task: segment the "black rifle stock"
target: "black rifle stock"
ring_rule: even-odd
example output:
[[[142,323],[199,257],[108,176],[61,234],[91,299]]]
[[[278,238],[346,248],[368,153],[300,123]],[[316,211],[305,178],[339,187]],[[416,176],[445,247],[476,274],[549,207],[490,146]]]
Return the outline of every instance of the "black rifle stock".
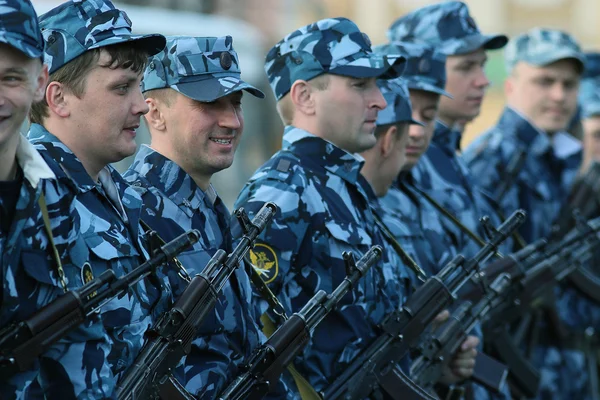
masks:
[[[339,302],[353,287],[360,278],[378,261],[382,254],[382,247],[374,246],[356,263],[350,253],[344,253],[346,264],[346,276],[340,285],[328,296],[323,290],[319,290],[307,304],[298,313],[294,313],[263,345],[256,349],[244,373],[233,382],[220,396],[220,400],[262,399],[277,383],[282,372],[305,347],[315,327],[336,307]]]
[[[211,312],[224,285],[242,262],[245,255],[252,247],[259,234],[264,230],[276,212],[278,206],[269,202],[264,205],[250,222],[243,209],[237,209],[236,214],[244,233],[234,250],[229,255],[222,249],[218,250],[201,273],[196,275],[171,309],[163,315],[147,333],[147,340],[133,364],[118,383],[117,396],[119,400],[159,398],[166,399],[185,399],[194,397],[178,384],[172,375],[172,371],[179,363],[182,358],[190,352],[192,344],[206,316]]]
[[[349,364],[348,368],[325,390],[324,399],[363,399],[379,387],[394,398],[409,398],[407,393],[399,393],[396,389],[411,380],[393,366],[406,356],[411,348],[416,347],[424,330],[432,323],[436,316],[455,301],[457,291],[478,272],[479,266],[491,257],[497,250],[498,246],[512,234],[525,221],[525,212],[517,209],[498,229],[491,232],[491,240],[472,258],[468,260],[459,254],[436,275],[430,278],[412,294],[402,309],[389,315],[381,324],[382,333]],[[414,398],[423,398],[421,393],[413,393]],[[417,392],[419,386],[413,388]],[[404,383],[398,381],[403,379]]]
[[[70,291],[62,295],[36,312],[26,320],[9,326],[0,331],[0,376],[7,377],[30,368],[34,361],[38,357],[69,332],[97,312],[107,303],[115,297],[126,293],[130,287],[154,272],[160,266],[166,263],[199,240],[200,234],[196,229],[181,235],[158,249],[153,253],[152,258],[118,279],[112,270],[107,270],[77,290]]]

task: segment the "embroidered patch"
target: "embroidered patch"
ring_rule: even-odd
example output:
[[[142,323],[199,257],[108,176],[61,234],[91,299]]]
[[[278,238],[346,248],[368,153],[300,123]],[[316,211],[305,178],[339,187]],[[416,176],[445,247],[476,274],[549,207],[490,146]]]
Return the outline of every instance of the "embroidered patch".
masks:
[[[258,271],[260,275],[267,284],[273,282],[278,274],[278,260],[275,251],[270,246],[258,242],[250,252],[250,259],[254,268]]]

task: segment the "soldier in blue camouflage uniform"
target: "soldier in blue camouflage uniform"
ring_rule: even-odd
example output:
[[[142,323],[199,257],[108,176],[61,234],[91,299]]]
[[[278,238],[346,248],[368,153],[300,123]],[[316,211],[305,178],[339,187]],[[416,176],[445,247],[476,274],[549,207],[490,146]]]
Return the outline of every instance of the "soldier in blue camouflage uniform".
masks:
[[[189,229],[198,229],[203,235],[193,249],[180,255],[178,259],[192,276],[201,272],[218,249],[232,252],[232,241],[229,223],[230,214],[210,183],[212,174],[230,166],[242,135],[244,122],[241,107],[243,90],[259,98],[265,97],[262,92],[240,79],[239,59],[233,47],[231,37],[190,37],[180,36],[168,38],[166,49],[151,58],[145,71],[142,89],[150,109],[145,118],[151,134],[151,144],[142,146],[134,162],[124,176],[141,194],[144,204],[142,219],[168,242]],[[252,288],[243,267],[238,269],[224,287],[214,310],[204,324],[190,354],[183,365],[176,371],[176,375],[187,390],[200,398],[213,398],[239,374],[239,365],[247,359],[260,342],[259,313],[251,304]],[[174,271],[172,278],[174,294],[177,298],[186,287]]]
[[[505,85],[507,105],[497,125],[473,142],[465,152],[465,158],[483,188],[494,189],[504,178],[505,168],[510,158],[521,149],[526,157],[500,204],[506,212],[517,207],[523,208],[528,214],[527,221],[521,227],[521,233],[528,242],[548,235],[553,221],[561,211],[581,162],[581,143],[564,131],[576,110],[580,77],[584,67],[584,56],[575,40],[565,32],[536,28],[513,39],[505,49],[505,59],[508,75]],[[545,329],[533,354],[533,364],[541,370],[540,399],[589,399],[590,391],[585,356],[578,339],[588,327],[599,329],[600,311],[598,305],[580,295],[575,289],[566,285],[556,290],[556,310],[563,323],[570,331],[569,336],[559,339],[552,329]]]
[[[452,97],[440,97],[438,117],[432,141],[425,155],[413,169],[413,175],[418,187],[443,206],[467,228],[482,238],[484,233],[478,221],[484,215],[489,215],[496,226],[500,221],[488,199],[476,185],[459,153],[462,130],[464,123],[475,118],[479,113],[482,100],[489,82],[483,68],[487,59],[486,51],[502,48],[508,40],[505,35],[485,35],[480,32],[467,7],[463,2],[449,1],[420,8],[396,20],[388,30],[388,37],[392,43],[399,42],[408,42],[432,46],[447,56],[446,69],[447,80],[445,89]],[[481,246],[445,218],[443,220],[448,230],[453,230],[456,236],[463,236],[464,245],[459,250],[466,256],[473,255]],[[502,247],[504,251],[509,251],[513,243],[509,240]]]
[[[256,172],[243,189],[236,203],[254,214],[267,200],[278,204],[279,210],[273,222],[263,235],[255,250],[265,279],[289,312],[299,310],[320,288],[330,293],[346,276],[342,253],[350,250],[358,257],[377,244],[384,247],[383,260],[369,271],[353,291],[315,331],[312,340],[297,363],[298,369],[317,390],[323,390],[376,335],[376,327],[386,314],[400,307],[410,290],[410,272],[403,266],[375,221],[372,205],[376,198],[369,184],[360,173],[363,161],[357,153],[367,150],[377,143],[373,133],[378,112],[385,108],[386,103],[376,84],[376,79],[397,78],[400,59],[394,56],[381,56],[372,54],[369,40],[352,22],[344,18],[334,18],[319,21],[294,31],[274,46],[267,55],[265,69],[278,103],[278,110],[286,126],[283,138],[283,148]]]
[[[582,78],[579,96],[579,104],[581,112],[581,121],[583,132],[583,150],[584,154],[582,168],[584,170],[588,168],[590,161],[600,161],[600,53],[585,53],[586,59],[585,70]]]
[[[55,199],[46,198],[51,218],[61,218],[55,239],[62,261],[62,267],[55,267],[51,259],[42,255],[23,265],[37,286],[35,294],[39,307],[66,290],[77,288],[109,268],[118,276],[130,271],[148,257],[141,238],[141,229],[138,223],[141,210],[141,199],[108,164],[135,152],[135,129],[139,124],[140,118],[148,109],[139,88],[147,56],[164,48],[165,40],[161,35],[132,36],[130,19],[109,2],[95,0],[64,3],[40,17],[40,25],[46,46],[45,60],[51,73],[44,101],[34,105],[31,110],[32,124],[29,135],[57,178],[62,196],[69,200],[57,210]],[[142,281],[126,295],[113,300],[103,307],[100,313],[68,335],[40,359],[40,372],[32,385],[49,398],[78,398],[82,399],[111,398],[118,376],[131,364],[143,344],[143,334],[152,323],[152,317],[164,309],[169,292],[168,283],[153,277]],[[32,235],[31,247],[35,250],[37,237]],[[64,280],[56,273],[56,269],[64,272]]]
[[[399,43],[380,46],[374,51],[383,53],[402,54],[407,58],[406,67],[400,80],[405,82],[409,90],[412,107],[412,119],[422,123],[409,126],[407,147],[402,172],[388,192],[381,200],[383,210],[385,214],[385,222],[404,249],[429,276],[438,272],[456,253],[460,238],[453,236],[452,231],[446,231],[440,215],[412,186],[414,182],[411,170],[428,147],[432,134],[440,95],[449,95],[444,91],[445,81],[445,55],[427,46],[409,43]]]
[[[35,241],[34,236],[39,235],[43,238],[43,227],[37,202],[43,190],[52,199],[50,192],[55,190],[55,175],[32,145],[20,134],[19,129],[26,118],[32,103],[42,99],[48,76],[47,67],[43,65],[43,54],[44,44],[34,8],[28,0],[0,0],[0,202],[0,275],[2,283],[0,287],[0,326],[4,327],[27,317],[37,308],[35,290],[26,274],[27,270],[22,268],[21,257],[26,258],[28,244],[27,239]],[[16,375],[9,379],[0,376],[0,399],[24,398],[36,374],[37,365],[30,370]],[[42,245],[35,248],[43,254]],[[39,231],[32,230],[37,222]],[[30,268],[40,266],[29,264]]]

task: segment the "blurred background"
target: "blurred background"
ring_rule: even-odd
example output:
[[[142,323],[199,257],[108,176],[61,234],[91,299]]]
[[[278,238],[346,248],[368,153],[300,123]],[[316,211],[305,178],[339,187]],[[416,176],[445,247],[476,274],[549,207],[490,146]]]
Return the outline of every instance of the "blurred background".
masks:
[[[214,176],[213,183],[230,209],[244,183],[261,164],[280,148],[283,127],[275,110],[275,102],[263,70],[264,56],[271,46],[294,29],[323,18],[343,16],[352,19],[371,39],[374,45],[386,42],[385,33],[389,25],[400,16],[421,6],[439,2],[434,0],[115,0],[115,5],[127,12],[137,33],[161,33],[166,35],[219,36],[232,35],[234,46],[239,55],[243,79],[261,88],[267,95],[265,101],[244,95],[243,106],[245,125],[243,136],[233,167]],[[483,33],[504,33],[510,37],[537,26],[562,29],[571,33],[579,40],[585,50],[600,50],[600,0],[466,0],[472,14]],[[489,52],[488,75],[492,83],[485,100],[480,117],[468,126],[463,139],[463,145],[494,124],[504,103],[502,86],[504,75],[502,51]],[[33,0],[37,13],[41,14],[63,2],[59,0]],[[148,132],[141,128],[137,137],[140,144],[149,142]],[[131,162],[131,157],[114,166],[123,172]]]

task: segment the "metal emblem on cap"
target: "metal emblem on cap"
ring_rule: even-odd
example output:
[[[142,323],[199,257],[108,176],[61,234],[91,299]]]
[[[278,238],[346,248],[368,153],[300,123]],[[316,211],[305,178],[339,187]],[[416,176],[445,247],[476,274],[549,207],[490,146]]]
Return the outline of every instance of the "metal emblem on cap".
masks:
[[[418,67],[418,72],[422,74],[425,74],[429,72],[430,70],[430,65],[429,60],[425,59],[421,59],[419,62]]]
[[[478,30],[477,26],[474,19],[470,16],[469,15],[466,19],[467,25],[473,29],[474,30]]]
[[[229,52],[221,52],[220,57],[220,64],[223,69],[228,70],[231,68],[232,62],[232,58]]]
[[[366,44],[370,47],[372,47],[372,43],[369,37],[366,33],[362,32],[360,33],[362,34],[364,41],[365,39]]]

